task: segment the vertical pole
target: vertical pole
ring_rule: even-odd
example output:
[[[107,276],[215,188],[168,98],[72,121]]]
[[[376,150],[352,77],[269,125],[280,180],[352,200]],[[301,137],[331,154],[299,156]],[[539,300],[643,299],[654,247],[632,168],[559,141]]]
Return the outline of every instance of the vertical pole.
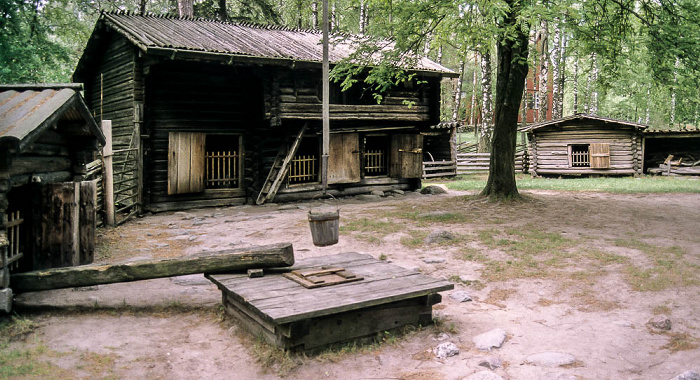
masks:
[[[103,187],[105,210],[105,224],[109,226],[115,226],[115,220],[114,198],[113,179],[113,162],[112,139],[112,120],[103,120],[101,123],[102,128],[106,141],[103,150],[104,164],[105,166]]]
[[[327,191],[328,160],[329,156],[329,72],[329,44],[328,7],[328,0],[323,0],[323,39],[322,84],[322,159],[322,186],[324,195]]]

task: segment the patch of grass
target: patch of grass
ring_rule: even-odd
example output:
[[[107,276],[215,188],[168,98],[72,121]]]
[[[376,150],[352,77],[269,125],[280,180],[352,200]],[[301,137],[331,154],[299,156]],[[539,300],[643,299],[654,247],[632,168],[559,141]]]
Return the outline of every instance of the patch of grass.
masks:
[[[425,239],[429,233],[427,231],[419,230],[411,230],[408,237],[403,237],[400,239],[400,243],[405,246],[409,248],[417,248],[423,246],[425,243]]]
[[[454,255],[455,258],[460,260],[476,262],[484,262],[489,259],[479,250],[475,248],[468,246],[461,247],[459,252]]]
[[[0,344],[8,343],[14,341],[24,340],[32,333],[33,333],[38,326],[35,322],[27,318],[22,317],[18,315],[12,315],[11,317],[0,320]]]
[[[670,307],[666,305],[657,305],[659,306],[655,306],[652,310],[652,314],[657,315],[671,315],[672,311]]]
[[[658,176],[644,176],[639,178],[627,177],[570,178],[533,178],[528,175],[516,175],[516,183],[519,190],[548,190],[571,191],[589,191],[613,193],[700,193],[700,188],[698,180],[690,178],[662,177]],[[462,176],[453,181],[442,181],[449,189],[458,190],[482,190],[486,183],[486,177],[482,175],[476,176]]]
[[[42,379],[57,379],[76,378],[73,374],[53,364],[41,360],[42,356],[50,353],[46,347],[41,345],[35,347],[19,349],[11,349],[8,344],[4,343],[0,345],[0,379],[7,379],[31,378]]]
[[[260,365],[264,371],[274,371],[278,376],[283,377],[287,376],[292,371],[300,365],[300,358],[293,354],[280,348],[271,345],[266,342],[262,336],[258,336],[251,350],[252,355]]]
[[[118,356],[115,354],[100,354],[92,352],[83,352],[80,356],[80,363],[77,368],[86,371],[91,374],[91,378],[110,379],[120,378],[114,374],[114,368],[115,362]]]
[[[588,312],[607,311],[619,308],[620,306],[618,302],[606,300],[597,296],[594,292],[588,290],[584,290],[574,294],[574,297],[578,303],[577,308],[580,311],[584,312]]]
[[[463,280],[457,275],[451,275],[448,279],[450,282],[462,284],[469,286],[477,290],[482,290],[485,286],[481,281],[477,280]]]
[[[649,259],[651,266],[646,268],[632,264],[628,265],[624,272],[628,283],[635,291],[657,291],[700,284],[698,273],[700,266],[685,260],[686,252],[679,246],[665,247],[655,246],[636,239],[616,239],[613,244],[620,247],[635,249],[642,252]]]
[[[505,302],[513,294],[517,292],[516,289],[509,288],[505,289],[501,288],[495,288],[490,291],[487,298],[484,302],[502,308],[507,307],[501,302]]]
[[[506,260],[486,260],[482,273],[489,281],[522,278],[547,278],[557,273],[551,270],[568,264],[573,255],[571,249],[576,244],[573,240],[565,238],[558,233],[554,232],[541,231],[528,225],[518,229],[511,228],[503,231],[494,229],[485,229],[477,232],[479,241],[489,248],[501,251],[509,256]]]
[[[459,333],[459,329],[455,323],[442,316],[437,315],[433,317],[433,325],[435,329],[436,334],[445,333],[455,335]]]
[[[664,349],[668,349],[671,353],[675,353],[681,351],[695,350],[699,347],[697,339],[688,333],[686,332],[669,332],[664,334],[669,336],[669,342],[659,348]]]

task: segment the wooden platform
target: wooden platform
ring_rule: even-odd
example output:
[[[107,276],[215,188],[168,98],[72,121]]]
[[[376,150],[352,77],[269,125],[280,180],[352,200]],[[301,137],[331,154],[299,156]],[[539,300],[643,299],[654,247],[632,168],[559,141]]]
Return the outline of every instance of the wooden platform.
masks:
[[[264,277],[250,278],[244,274],[211,274],[205,275],[222,290],[223,302],[227,313],[235,317],[254,334],[263,336],[269,343],[285,349],[308,351],[332,344],[368,337],[408,325],[427,325],[432,323],[432,305],[442,300],[438,292],[453,289],[453,284],[444,280],[437,279],[378,260],[367,254],[349,252],[335,255],[300,260],[294,267],[288,270],[271,273],[267,270]],[[313,288],[308,288],[284,276],[282,273],[326,266],[341,267],[363,280]]]

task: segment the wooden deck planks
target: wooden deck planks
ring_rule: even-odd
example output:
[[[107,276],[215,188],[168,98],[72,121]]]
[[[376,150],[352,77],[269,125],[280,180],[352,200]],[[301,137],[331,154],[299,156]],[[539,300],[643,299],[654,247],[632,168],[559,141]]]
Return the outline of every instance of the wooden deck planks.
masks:
[[[306,289],[301,285],[278,274],[268,274],[260,278],[249,278],[244,275],[207,275],[223,292],[260,313],[261,318],[280,324],[316,317],[329,315],[423,296],[454,288],[453,284],[374,259],[369,255],[350,252],[335,255],[313,258],[301,261],[290,270],[326,265],[341,266],[366,279],[361,281],[314,289]]]

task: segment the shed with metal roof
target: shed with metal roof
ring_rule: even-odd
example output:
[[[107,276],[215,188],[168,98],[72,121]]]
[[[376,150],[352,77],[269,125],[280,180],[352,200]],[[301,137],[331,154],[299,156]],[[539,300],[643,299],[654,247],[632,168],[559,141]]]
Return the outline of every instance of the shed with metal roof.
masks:
[[[106,143],[104,137],[90,113],[80,93],[82,87],[78,84],[28,84],[24,85],[0,85],[0,223],[0,252],[2,268],[0,275],[0,288],[8,286],[8,270],[18,271],[84,264],[93,261],[96,204],[96,183],[85,181],[86,165],[94,160],[100,144]]]

